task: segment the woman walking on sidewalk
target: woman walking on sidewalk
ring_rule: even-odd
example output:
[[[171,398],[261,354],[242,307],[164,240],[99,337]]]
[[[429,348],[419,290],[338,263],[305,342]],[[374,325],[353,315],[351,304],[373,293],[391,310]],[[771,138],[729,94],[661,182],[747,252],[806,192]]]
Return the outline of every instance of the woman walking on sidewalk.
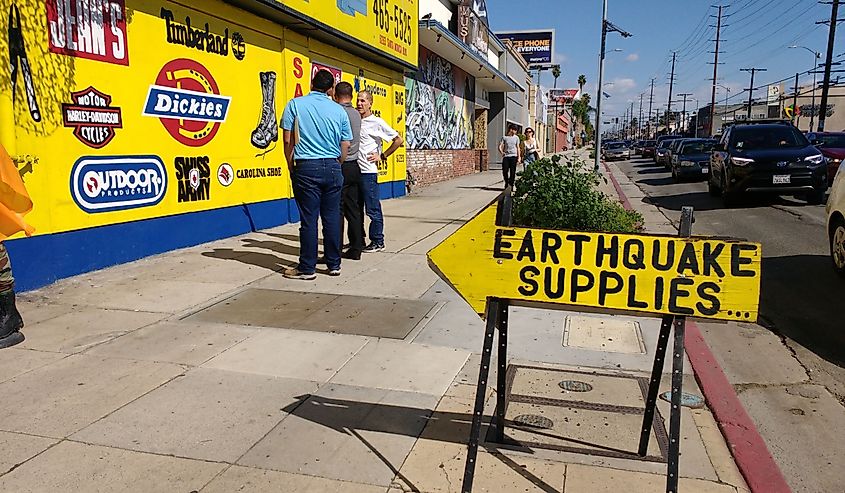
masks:
[[[0,242],[17,233],[23,231],[28,237],[35,230],[25,222],[22,216],[32,210],[32,203],[28,195],[18,171],[5,149],[0,145]],[[0,243],[0,349],[15,345],[23,341],[24,337],[20,330],[24,324],[15,304],[14,281],[8,253],[4,243]]]
[[[528,165],[540,159],[539,150],[534,131],[531,127],[525,130],[524,152],[524,165]]]

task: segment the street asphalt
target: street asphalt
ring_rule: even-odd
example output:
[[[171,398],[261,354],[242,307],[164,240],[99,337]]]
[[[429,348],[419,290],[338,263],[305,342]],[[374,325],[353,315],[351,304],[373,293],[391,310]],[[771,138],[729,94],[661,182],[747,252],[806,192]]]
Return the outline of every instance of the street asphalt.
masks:
[[[682,206],[695,207],[694,234],[745,239],[761,243],[763,248],[761,307],[759,325],[699,323],[707,340],[795,491],[845,491],[845,481],[840,472],[831,472],[830,467],[845,451],[845,354],[845,335],[841,301],[845,285],[832,271],[825,227],[825,206],[811,206],[800,199],[788,196],[750,196],[737,207],[725,208],[720,198],[709,196],[705,179],[675,183],[668,169],[648,159],[639,158],[611,163],[611,167],[637,186],[644,196],[633,200],[635,209],[656,205],[672,223],[677,224]]]

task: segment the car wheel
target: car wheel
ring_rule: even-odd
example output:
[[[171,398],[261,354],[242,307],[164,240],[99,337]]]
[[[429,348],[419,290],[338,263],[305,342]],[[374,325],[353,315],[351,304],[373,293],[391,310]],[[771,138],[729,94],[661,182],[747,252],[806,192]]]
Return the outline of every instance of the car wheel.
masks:
[[[830,232],[830,244],[831,258],[833,263],[834,269],[838,275],[845,278],[845,220],[838,218],[833,221]]]
[[[724,173],[722,173],[720,186],[722,198],[723,205],[729,208],[735,206],[737,202],[737,196],[736,192],[728,190],[727,180]]]
[[[826,189],[815,189],[804,197],[808,204],[813,205],[819,205],[825,203],[825,197]]]

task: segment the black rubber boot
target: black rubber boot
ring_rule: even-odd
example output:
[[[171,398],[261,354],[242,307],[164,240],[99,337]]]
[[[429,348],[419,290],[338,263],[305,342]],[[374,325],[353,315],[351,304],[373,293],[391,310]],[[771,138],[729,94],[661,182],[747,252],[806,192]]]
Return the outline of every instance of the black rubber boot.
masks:
[[[24,336],[20,331],[24,324],[20,314],[17,309],[15,303],[15,295],[13,291],[8,292],[0,295],[0,349],[10,347],[20,343],[24,340]]]

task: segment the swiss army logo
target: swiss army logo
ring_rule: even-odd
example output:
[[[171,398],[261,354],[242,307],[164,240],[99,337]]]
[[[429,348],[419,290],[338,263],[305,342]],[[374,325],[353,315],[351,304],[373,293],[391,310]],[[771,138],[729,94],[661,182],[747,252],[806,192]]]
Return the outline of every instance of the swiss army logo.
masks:
[[[120,108],[111,106],[111,97],[90,86],[83,90],[71,93],[72,103],[62,103],[63,123],[66,128],[73,128],[73,133],[76,138],[89,147],[98,149],[107,145],[115,137],[115,129],[122,128],[122,117]]]

